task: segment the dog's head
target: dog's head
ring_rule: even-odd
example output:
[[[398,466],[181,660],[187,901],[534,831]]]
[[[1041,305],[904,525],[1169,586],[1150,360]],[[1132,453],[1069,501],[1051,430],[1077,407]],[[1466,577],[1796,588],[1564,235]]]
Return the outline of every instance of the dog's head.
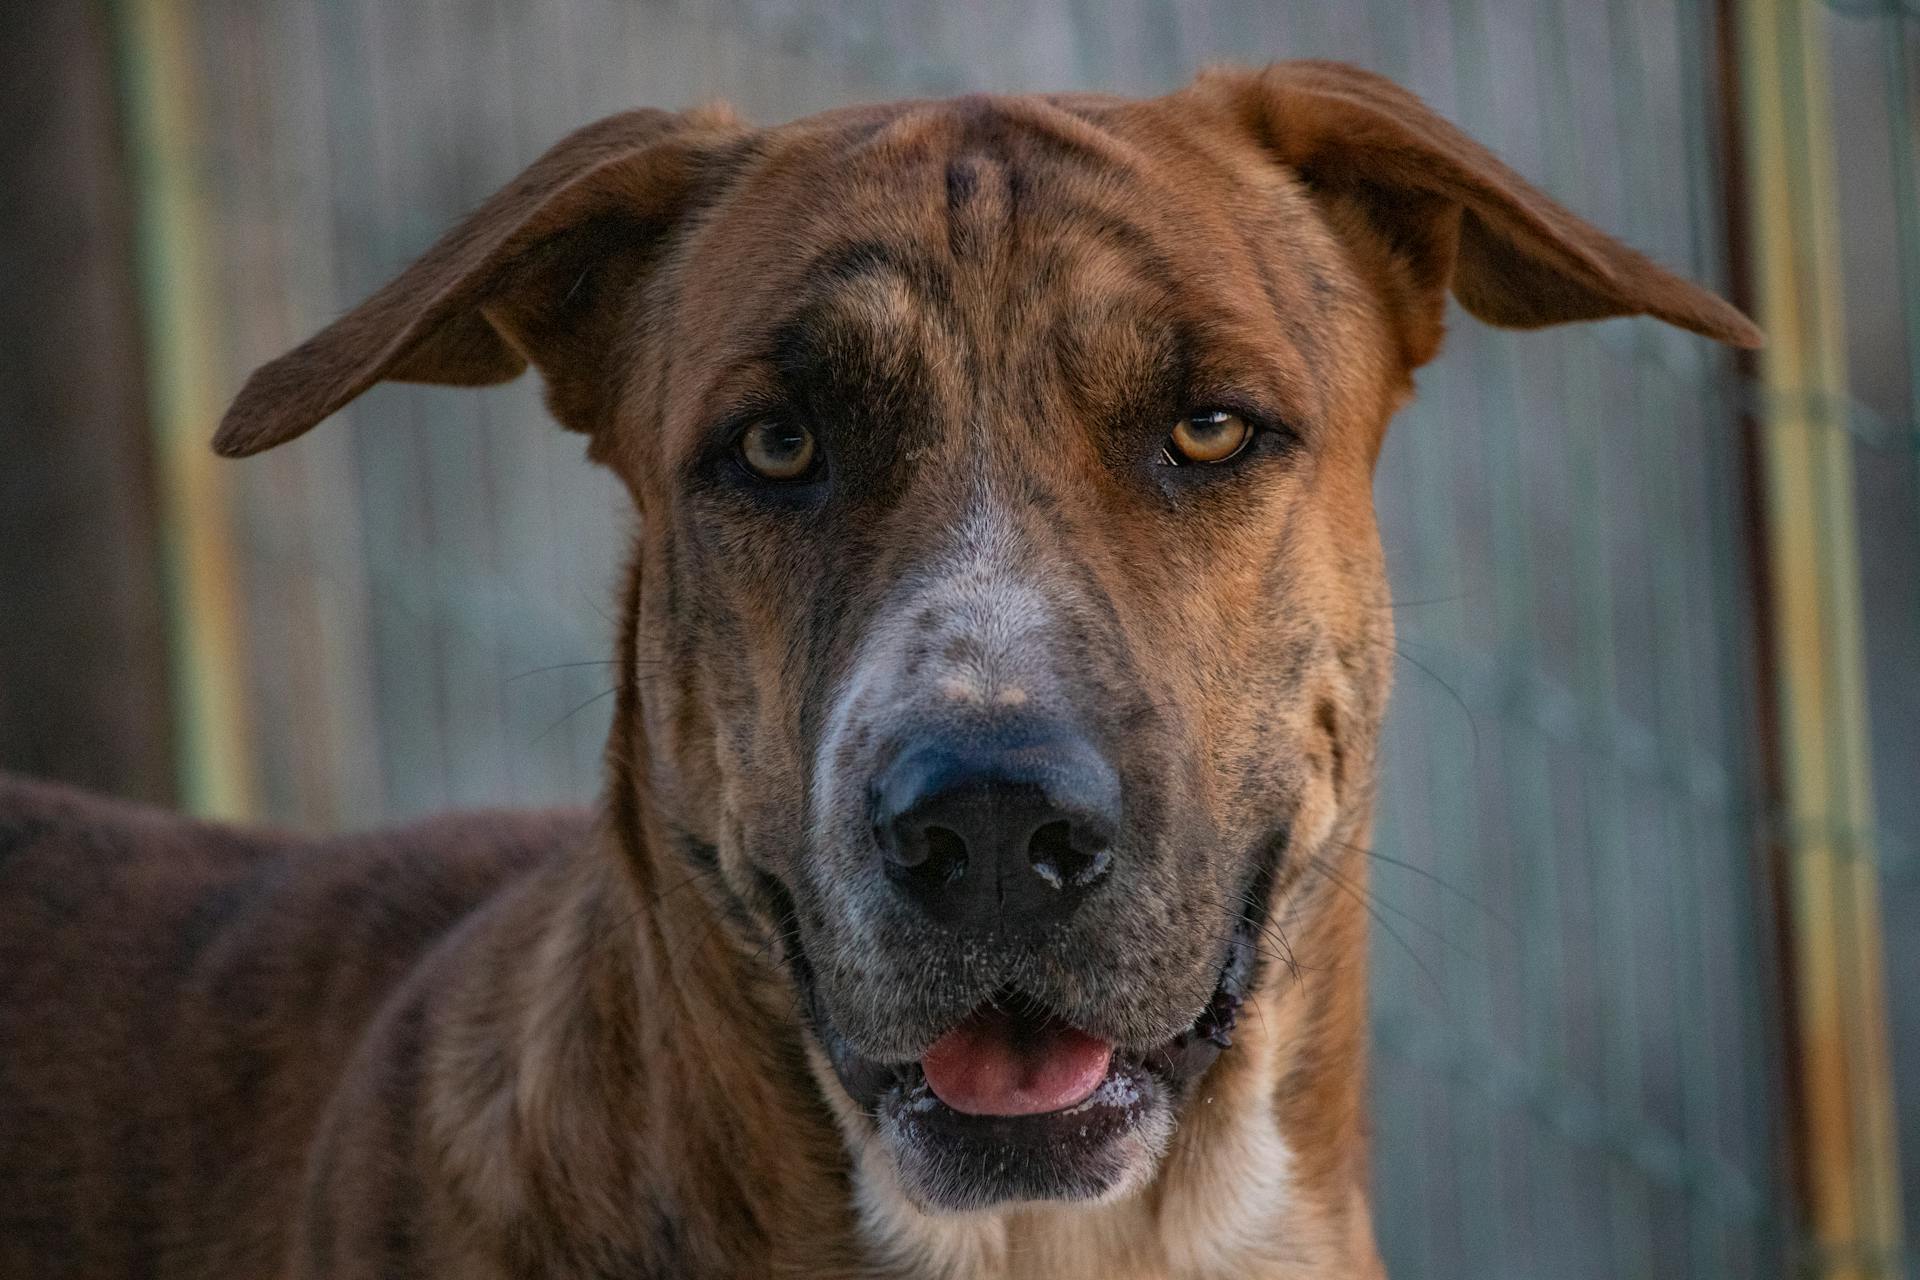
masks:
[[[615,786],[645,792],[656,841],[712,875],[730,916],[761,931],[796,983],[823,1080],[858,1139],[887,1153],[909,1195],[933,1209],[1116,1194],[1150,1176],[1192,1082],[1214,1062],[1260,972],[1266,916],[1304,867],[1361,838],[1388,676],[1389,614],[1369,489],[1386,422],[1439,342],[1446,293],[1488,322],[1523,327],[1641,312],[1737,344],[1756,337],[1739,313],[1579,222],[1399,89],[1350,67],[1285,63],[1261,73],[1216,73],[1167,98],[978,98],[850,110],[756,131],[717,113],[621,115],[569,137],[375,298],[250,381],[220,432],[223,452],[246,454],[296,436],[382,378],[478,385],[538,367],[554,414],[627,482],[643,515]]]

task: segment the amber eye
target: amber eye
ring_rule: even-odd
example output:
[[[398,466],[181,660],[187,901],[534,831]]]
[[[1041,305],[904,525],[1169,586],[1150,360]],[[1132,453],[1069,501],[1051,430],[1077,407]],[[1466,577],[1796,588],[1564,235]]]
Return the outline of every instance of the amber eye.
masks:
[[[756,475],[772,481],[791,481],[805,477],[812,469],[816,452],[815,438],[805,428],[778,420],[763,420],[752,425],[742,434],[737,447],[741,461]]]
[[[1163,452],[1165,461],[1173,465],[1222,463],[1238,454],[1252,438],[1253,430],[1240,416],[1223,410],[1202,410],[1189,415],[1175,425]]]

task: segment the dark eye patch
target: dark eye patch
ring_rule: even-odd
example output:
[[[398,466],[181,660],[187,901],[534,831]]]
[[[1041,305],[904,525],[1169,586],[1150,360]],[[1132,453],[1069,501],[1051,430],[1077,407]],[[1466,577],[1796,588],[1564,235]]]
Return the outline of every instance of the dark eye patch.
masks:
[[[820,258],[791,312],[770,332],[758,356],[735,382],[747,388],[709,431],[708,455],[726,454],[743,429],[755,419],[779,418],[813,434],[820,452],[819,468],[833,489],[856,491],[884,484],[893,464],[915,436],[933,430],[939,418],[925,360],[928,347],[938,348],[942,323],[923,286],[898,254],[873,245],[850,245]]]
[[[828,309],[810,308],[781,328],[769,346],[767,362],[781,395],[811,419],[836,421],[849,416],[883,417],[901,411],[924,386],[922,359],[918,353],[901,349]]]

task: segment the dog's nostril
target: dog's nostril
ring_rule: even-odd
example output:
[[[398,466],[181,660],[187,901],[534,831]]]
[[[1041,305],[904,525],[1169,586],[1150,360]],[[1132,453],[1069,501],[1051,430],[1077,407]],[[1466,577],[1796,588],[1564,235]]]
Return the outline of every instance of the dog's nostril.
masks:
[[[1030,838],[1028,848],[1029,857],[1036,872],[1057,889],[1064,884],[1066,876],[1065,868],[1073,855],[1071,844],[1071,823],[1065,818],[1041,825]]]
[[[925,864],[926,872],[942,881],[957,880],[966,873],[968,852],[966,843],[958,833],[940,826],[928,826],[924,833],[926,852]]]
[[[1086,886],[1103,876],[1111,860],[1106,841],[1095,833],[1078,830],[1070,820],[1064,818],[1043,824],[1032,835],[1028,844],[1028,855],[1034,873],[1054,889]]]
[[[950,828],[933,824],[921,826],[905,824],[906,829],[886,833],[876,826],[876,833],[887,837],[881,843],[889,873],[902,882],[909,882],[933,892],[965,876],[968,862],[968,848],[964,837]]]

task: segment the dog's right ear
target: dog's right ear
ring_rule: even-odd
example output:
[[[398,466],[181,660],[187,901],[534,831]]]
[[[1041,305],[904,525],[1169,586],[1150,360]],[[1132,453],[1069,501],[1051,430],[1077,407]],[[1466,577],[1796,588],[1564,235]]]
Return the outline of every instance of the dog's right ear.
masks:
[[[695,209],[751,135],[724,107],[691,112],[637,111],[609,117],[567,136],[374,295],[296,349],[256,370],[228,410],[213,441],[217,453],[246,456],[298,437],[383,379],[476,387],[511,380],[532,363],[544,377],[548,407],[564,426],[590,433],[603,422],[613,382],[607,358],[616,348],[620,317],[674,228]]]

